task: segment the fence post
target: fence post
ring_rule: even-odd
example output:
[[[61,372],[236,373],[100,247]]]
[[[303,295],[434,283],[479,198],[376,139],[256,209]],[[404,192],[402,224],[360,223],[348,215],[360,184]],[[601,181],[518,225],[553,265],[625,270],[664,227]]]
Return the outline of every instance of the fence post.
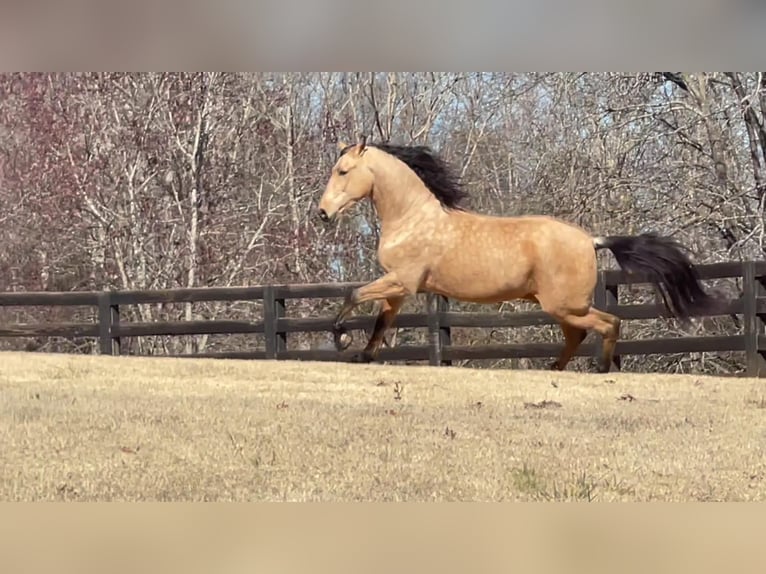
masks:
[[[451,345],[451,334],[449,326],[443,326],[441,323],[441,313],[449,309],[449,301],[445,296],[429,293],[427,295],[427,316],[429,348],[429,364],[433,366],[448,365],[452,365],[451,361],[446,361],[442,359],[442,352],[444,347]]]
[[[615,306],[619,305],[619,285],[606,286],[606,274],[604,274],[602,281],[606,288],[606,303],[605,310],[610,306]],[[621,356],[615,352],[613,356],[613,365],[616,370],[621,370]]]
[[[756,266],[754,261],[743,262],[743,315],[746,363],[746,375],[752,377],[766,376],[766,351],[760,348],[760,340],[766,337],[764,330],[764,321],[758,314],[758,297],[766,295],[766,289],[756,276]]]
[[[618,305],[618,295],[619,285],[608,286],[606,279],[606,270],[598,271],[596,288],[594,294],[594,306],[603,311],[608,311],[609,305]],[[617,370],[621,370],[621,357],[615,353],[612,360],[612,367]],[[597,363],[600,361],[602,349],[601,345],[596,344],[594,347],[593,355]]]
[[[285,299],[276,299],[274,286],[268,285],[264,287],[263,305],[264,328],[266,359],[278,359],[279,353],[286,350],[286,333],[278,330],[278,321],[285,316]]]
[[[437,366],[441,364],[441,349],[439,333],[439,328],[438,305],[435,294],[428,293],[426,297],[428,336],[429,360],[429,365],[433,366]]]
[[[111,333],[113,354],[121,355],[121,339],[119,336],[115,336],[115,332],[119,330],[120,318],[120,308],[118,304],[111,303],[110,307],[110,311]]]
[[[442,320],[441,314],[449,311],[450,303],[447,297],[439,295],[437,298],[437,302],[439,323],[439,330],[440,348],[443,354],[444,348],[451,346],[451,329],[449,325],[445,325]],[[452,360],[442,360],[441,364],[447,366],[452,366]]]
[[[100,354],[105,355],[111,355],[115,354],[115,349],[119,355],[120,351],[119,339],[114,337],[114,326],[118,324],[119,320],[119,306],[112,304],[112,295],[110,291],[104,291],[99,294],[98,306]]]

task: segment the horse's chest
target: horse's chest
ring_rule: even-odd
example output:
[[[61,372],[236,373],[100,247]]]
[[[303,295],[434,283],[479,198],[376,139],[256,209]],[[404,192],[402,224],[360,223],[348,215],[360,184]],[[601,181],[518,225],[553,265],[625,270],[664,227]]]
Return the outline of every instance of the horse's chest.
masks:
[[[378,249],[378,256],[380,264],[388,271],[399,266],[405,265],[430,256],[430,247],[425,239],[414,234],[406,234],[396,235],[389,237],[382,237]]]

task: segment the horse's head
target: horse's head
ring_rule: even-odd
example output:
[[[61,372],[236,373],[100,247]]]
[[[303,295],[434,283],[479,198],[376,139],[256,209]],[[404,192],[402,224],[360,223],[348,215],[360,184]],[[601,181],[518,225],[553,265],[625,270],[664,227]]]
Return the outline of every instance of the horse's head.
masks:
[[[326,222],[333,220],[336,216],[371,194],[374,180],[373,173],[365,164],[365,155],[368,149],[366,145],[366,138],[362,138],[361,143],[351,146],[339,143],[339,147],[342,151],[341,156],[333,167],[331,175],[319,203],[319,217]]]

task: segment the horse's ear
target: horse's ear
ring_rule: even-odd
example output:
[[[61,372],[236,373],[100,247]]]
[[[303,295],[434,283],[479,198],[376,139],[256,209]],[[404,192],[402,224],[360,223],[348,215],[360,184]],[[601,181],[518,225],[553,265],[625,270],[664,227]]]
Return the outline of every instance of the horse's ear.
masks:
[[[361,135],[360,136],[360,140],[358,146],[358,155],[362,155],[366,150],[367,149],[366,144],[367,136],[363,134]]]

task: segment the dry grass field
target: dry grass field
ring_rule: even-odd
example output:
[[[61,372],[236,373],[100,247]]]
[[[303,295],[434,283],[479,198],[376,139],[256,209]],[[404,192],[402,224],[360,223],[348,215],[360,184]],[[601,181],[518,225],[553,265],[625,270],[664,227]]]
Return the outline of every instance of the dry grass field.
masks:
[[[595,374],[320,363],[215,361],[0,353],[0,500],[31,501],[157,500],[286,501],[527,501],[766,500],[766,380],[657,375]]]

